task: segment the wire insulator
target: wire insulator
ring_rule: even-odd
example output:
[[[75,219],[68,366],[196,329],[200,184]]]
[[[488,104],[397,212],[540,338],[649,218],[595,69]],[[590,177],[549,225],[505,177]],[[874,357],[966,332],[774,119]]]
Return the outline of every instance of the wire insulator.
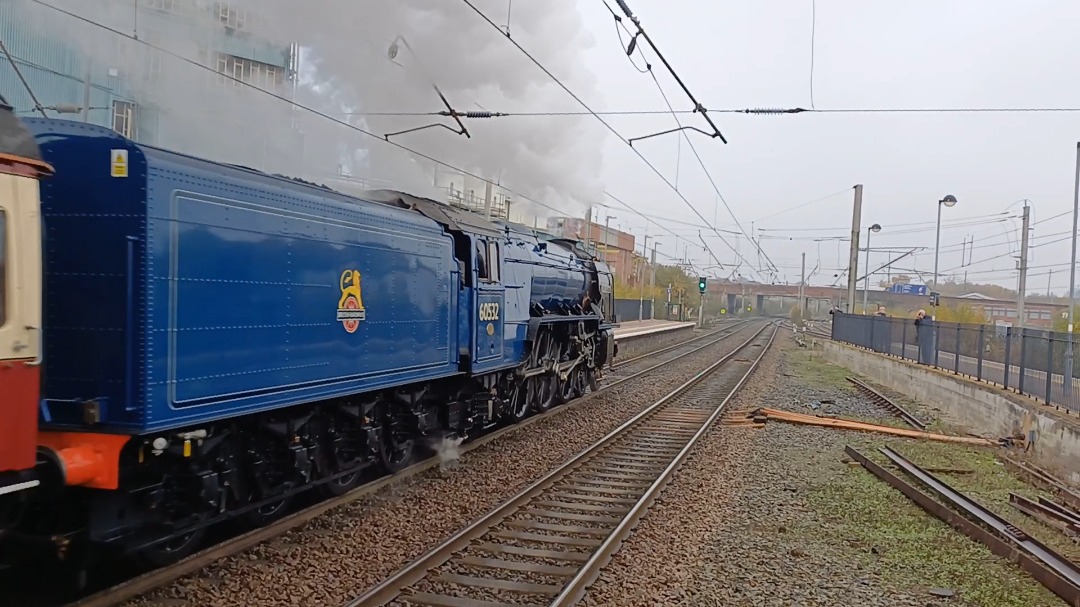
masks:
[[[633,15],[627,4],[624,0],[616,0],[617,3],[623,11],[627,17],[632,19]]]
[[[494,112],[488,111],[467,111],[462,114],[468,118],[491,118],[497,116],[498,114]]]
[[[755,108],[749,109],[742,110],[742,113],[750,114],[765,115],[788,114],[804,112],[808,110],[801,108]]]

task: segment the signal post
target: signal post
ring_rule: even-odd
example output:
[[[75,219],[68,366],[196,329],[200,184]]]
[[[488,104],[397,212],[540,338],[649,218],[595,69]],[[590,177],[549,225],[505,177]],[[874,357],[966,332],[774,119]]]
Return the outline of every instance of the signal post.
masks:
[[[699,315],[698,324],[699,328],[703,328],[704,324],[704,311],[707,277],[699,277],[698,283],[700,295]]]

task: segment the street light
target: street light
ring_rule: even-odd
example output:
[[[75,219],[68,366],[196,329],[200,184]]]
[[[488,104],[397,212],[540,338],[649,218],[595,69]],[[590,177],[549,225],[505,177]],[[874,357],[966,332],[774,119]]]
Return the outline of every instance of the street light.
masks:
[[[870,236],[872,232],[874,233],[878,232],[882,229],[880,225],[876,223],[868,228],[867,242],[866,247],[866,263],[867,273],[864,282],[864,293],[863,306],[864,314],[867,314],[869,281],[870,273],[869,268]]]
[[[934,289],[938,291],[938,279],[939,257],[941,219],[941,209],[942,205],[950,208],[957,204],[957,199],[952,195],[946,195],[943,199],[939,200],[939,204],[937,216],[936,241],[935,248],[934,277]],[[932,316],[932,320],[936,320],[936,299]]]

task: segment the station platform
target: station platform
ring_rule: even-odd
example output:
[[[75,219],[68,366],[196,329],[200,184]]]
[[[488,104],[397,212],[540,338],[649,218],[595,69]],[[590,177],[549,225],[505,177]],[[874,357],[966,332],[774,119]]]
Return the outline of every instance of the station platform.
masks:
[[[692,336],[696,323],[662,320],[646,320],[621,323],[615,330],[615,338],[618,350],[615,360],[631,358],[645,354],[686,340]]]
[[[621,323],[615,330],[616,339],[633,338],[651,334],[678,331],[679,329],[692,328],[697,324],[693,322],[685,322],[662,320],[657,319],[653,320],[635,321]]]

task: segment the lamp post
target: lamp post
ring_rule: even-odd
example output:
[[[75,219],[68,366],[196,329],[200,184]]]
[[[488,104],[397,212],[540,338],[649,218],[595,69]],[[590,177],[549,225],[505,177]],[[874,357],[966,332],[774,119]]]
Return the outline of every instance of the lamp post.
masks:
[[[937,217],[936,239],[935,250],[934,275],[934,289],[938,291],[938,279],[939,257],[941,219],[941,211],[942,205],[950,208],[956,205],[957,199],[952,195],[945,195],[939,202]],[[932,315],[932,320],[936,320],[936,313],[937,301],[935,298],[935,304]]]
[[[868,293],[870,273],[869,269],[870,237],[871,233],[879,232],[882,229],[880,225],[876,223],[868,228],[866,255],[866,263],[867,273],[864,280],[864,287],[863,310],[864,314],[868,314]]]

